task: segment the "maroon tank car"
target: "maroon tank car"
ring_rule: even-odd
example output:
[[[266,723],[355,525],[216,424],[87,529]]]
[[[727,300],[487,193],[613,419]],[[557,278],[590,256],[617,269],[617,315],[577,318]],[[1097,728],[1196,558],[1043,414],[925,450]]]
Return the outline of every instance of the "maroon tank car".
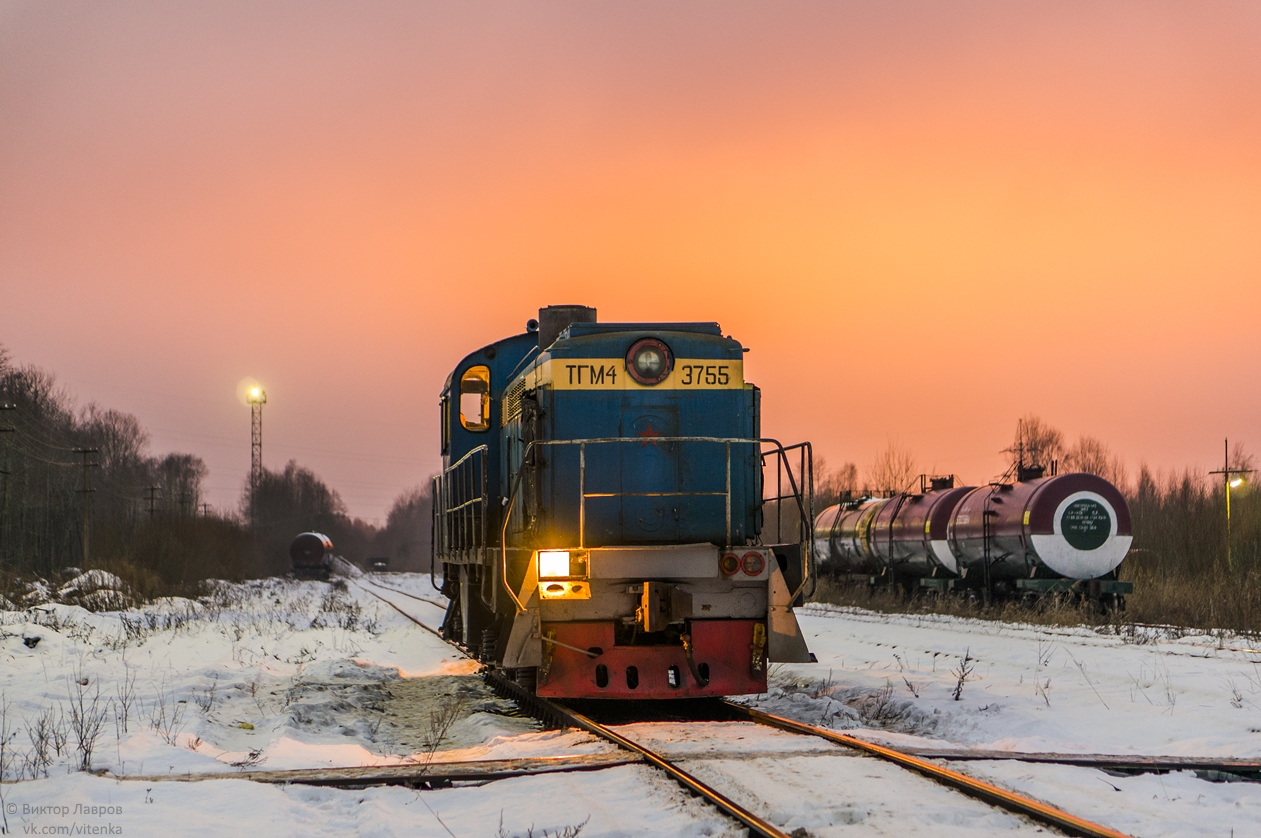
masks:
[[[1113,571],[1126,555],[1132,542],[1130,513],[1123,495],[1108,481],[1090,474],[1074,473],[1022,482],[981,487],[971,490],[957,505],[948,532],[950,550],[958,560],[961,573],[983,572],[988,559],[990,579],[1006,579],[1051,576],[1075,580],[1095,579]]]
[[[971,491],[971,486],[915,494],[903,494],[887,500],[875,513],[868,535],[870,547],[879,564],[901,574],[923,576],[932,575],[937,567],[954,574],[958,572],[957,563],[947,544],[947,530],[951,514],[963,497]]]

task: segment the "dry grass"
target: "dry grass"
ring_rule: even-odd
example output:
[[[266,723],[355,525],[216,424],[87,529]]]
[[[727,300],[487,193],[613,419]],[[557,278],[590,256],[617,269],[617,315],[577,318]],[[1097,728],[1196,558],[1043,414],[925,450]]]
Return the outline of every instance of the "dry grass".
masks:
[[[1133,582],[1135,593],[1127,598],[1123,614],[1101,614],[1089,604],[1063,596],[1048,596],[1031,605],[1015,601],[997,602],[987,606],[959,594],[905,596],[900,590],[883,587],[871,588],[861,583],[848,584],[821,578],[813,600],[823,602],[859,607],[885,613],[926,613],[1044,625],[1122,626],[1128,624],[1159,624],[1206,630],[1226,630],[1248,635],[1261,635],[1261,575],[1254,572],[1235,576],[1208,574],[1192,579],[1136,564],[1122,569],[1122,578]]]
[[[1105,624],[1113,621],[1098,615],[1093,608],[1061,596],[1048,596],[1032,606],[1013,601],[992,603],[989,607],[960,594],[931,595],[922,593],[908,597],[897,589],[884,586],[870,587],[864,583],[849,583],[821,578],[812,600],[863,608],[885,613],[905,613],[940,614],[981,619],[1002,620],[1047,625]]]
[[[1203,629],[1223,629],[1248,634],[1261,634],[1261,574],[1255,571],[1235,575],[1210,572],[1190,578],[1178,574],[1162,573],[1159,568],[1149,568],[1139,564],[1127,569],[1126,577],[1134,582],[1135,592],[1127,601],[1126,620],[1138,623],[1168,624]]]

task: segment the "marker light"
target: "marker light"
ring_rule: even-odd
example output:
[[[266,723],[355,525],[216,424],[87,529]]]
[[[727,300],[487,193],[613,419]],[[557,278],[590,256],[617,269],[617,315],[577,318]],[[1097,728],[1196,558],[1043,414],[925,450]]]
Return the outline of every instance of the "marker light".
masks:
[[[540,551],[538,555],[538,573],[540,578],[561,578],[570,576],[570,551]]]
[[[634,380],[641,384],[651,386],[661,383],[671,373],[673,362],[672,355],[668,347],[661,341],[653,338],[643,338],[632,345],[627,353],[626,360],[627,371]]]
[[[732,553],[727,553],[721,556],[719,564],[721,572],[727,576],[734,575],[740,568],[740,558],[736,555]]]
[[[745,574],[751,576],[757,576],[762,572],[765,566],[765,558],[759,553],[751,551],[745,554],[741,563]]]

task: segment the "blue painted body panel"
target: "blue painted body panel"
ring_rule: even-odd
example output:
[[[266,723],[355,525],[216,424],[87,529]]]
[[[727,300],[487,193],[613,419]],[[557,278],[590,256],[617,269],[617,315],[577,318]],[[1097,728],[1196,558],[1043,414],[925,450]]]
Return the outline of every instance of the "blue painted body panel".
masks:
[[[587,497],[585,512],[585,546],[713,542],[721,546],[745,543],[760,532],[761,498],[760,446],[754,443],[664,442],[659,437],[695,436],[754,439],[760,435],[757,389],[747,384],[742,388],[706,389],[569,390],[540,386],[535,394],[539,411],[533,427],[525,427],[520,416],[503,427],[505,456],[499,482],[503,487],[520,468],[524,439],[561,440],[621,438],[630,442],[586,445],[585,492],[610,497]],[[553,345],[523,366],[521,377],[506,387],[522,382],[535,365],[577,359],[616,359],[620,366],[630,345],[644,336],[664,340],[676,358],[743,361],[741,344],[721,335],[716,324],[581,324],[572,325]],[[578,545],[580,513],[580,451],[577,445],[544,447],[543,465],[515,507],[520,525],[510,528],[510,542],[519,546]],[[731,530],[727,530],[728,447],[730,448]],[[713,493],[685,498],[672,493]]]

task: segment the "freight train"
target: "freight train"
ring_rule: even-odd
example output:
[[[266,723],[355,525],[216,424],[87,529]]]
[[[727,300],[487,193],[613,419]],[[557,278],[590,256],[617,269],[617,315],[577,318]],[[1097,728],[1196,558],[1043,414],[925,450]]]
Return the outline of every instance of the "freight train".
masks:
[[[765,692],[768,661],[811,661],[793,611],[811,584],[812,469],[809,443],[786,446],[760,437],[760,391],[743,378],[744,347],[713,323],[599,323],[593,307],[548,306],[519,334],[492,343],[464,357],[452,371],[439,398],[443,471],[434,481],[433,560],[449,603],[441,632],[527,689],[549,697],[663,699]]]
[[[1132,543],[1130,512],[1123,496],[1109,481],[1095,475],[1078,473],[1043,476],[1041,468],[1019,468],[1016,480],[977,487],[955,487],[953,477],[921,479],[920,492],[905,492],[886,498],[869,498],[827,507],[815,519],[814,538],[821,573],[901,585],[905,590],[960,591],[973,596],[1034,598],[1056,593],[1085,598],[1107,609],[1122,609],[1133,584],[1116,579],[1116,571]]]

